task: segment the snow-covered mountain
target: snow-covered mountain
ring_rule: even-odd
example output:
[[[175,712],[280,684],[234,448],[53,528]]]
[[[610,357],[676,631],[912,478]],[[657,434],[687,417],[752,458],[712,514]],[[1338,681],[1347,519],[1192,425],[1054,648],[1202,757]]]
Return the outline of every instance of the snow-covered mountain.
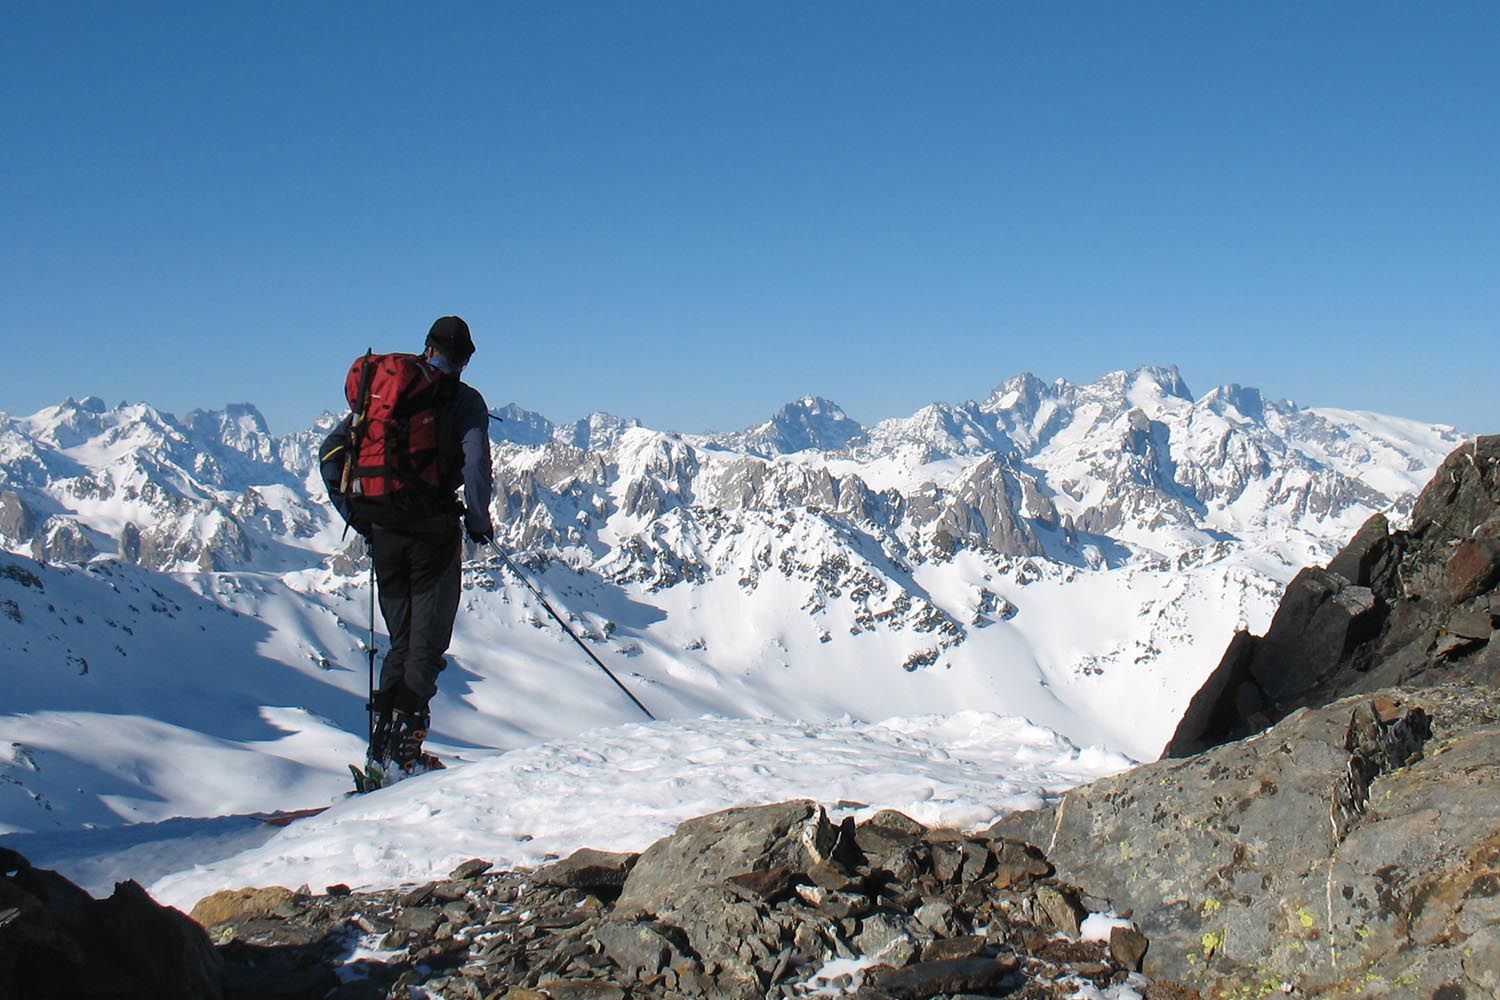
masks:
[[[1140,368],[1081,386],[1017,375],[977,402],[939,404],[864,428],[823,398],[801,398],[761,425],[722,435],[665,434],[604,413],[562,425],[513,405],[496,411],[494,512],[501,540],[656,715],[875,719],[971,709],[1030,719],[1077,741],[1153,757],[1236,627],[1264,628],[1282,587],[1301,565],[1323,561],[1374,511],[1402,516],[1438,462],[1462,440],[1454,430],[1375,414],[1303,408],[1230,385],[1194,399],[1175,368]],[[0,644],[11,692],[0,715],[0,833],[319,804],[346,782],[342,764],[362,751],[370,605],[363,546],[330,517],[312,457],[332,414],[304,433],[274,437],[251,405],[175,417],[146,406],[86,398],[0,422],[0,570]],[[466,566],[466,599],[433,721],[440,752],[517,747],[631,720],[637,714],[485,552]],[[236,802],[207,802],[161,747],[238,773]]]

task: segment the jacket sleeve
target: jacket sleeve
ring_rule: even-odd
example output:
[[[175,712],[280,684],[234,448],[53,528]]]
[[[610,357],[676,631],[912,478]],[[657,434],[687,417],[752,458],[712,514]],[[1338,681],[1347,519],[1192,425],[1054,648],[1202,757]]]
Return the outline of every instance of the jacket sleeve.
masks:
[[[489,509],[493,491],[493,475],[488,430],[489,415],[487,405],[478,391],[466,386],[469,391],[464,394],[459,414],[458,428],[461,441],[466,530],[471,534],[494,535]]]
[[[368,537],[371,524],[352,507],[349,497],[342,491],[342,479],[347,450],[351,445],[351,431],[352,414],[345,417],[325,439],[319,450],[320,473],[329,495],[330,502],[346,523],[362,536]]]

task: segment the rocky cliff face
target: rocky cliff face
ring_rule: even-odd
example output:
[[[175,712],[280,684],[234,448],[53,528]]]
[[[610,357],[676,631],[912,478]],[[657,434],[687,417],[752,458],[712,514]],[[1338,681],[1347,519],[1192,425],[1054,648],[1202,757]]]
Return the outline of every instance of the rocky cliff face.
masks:
[[[1300,707],[1323,705],[1337,697],[1397,684],[1416,685],[1466,678],[1495,686],[1500,679],[1500,642],[1492,642],[1500,612],[1500,436],[1486,436],[1458,448],[1443,463],[1414,506],[1410,529],[1392,532],[1384,515],[1374,515],[1326,567],[1307,568],[1293,578],[1265,636],[1236,635],[1220,664],[1190,704],[1166,751],[1167,756],[1184,756],[1258,730]]]

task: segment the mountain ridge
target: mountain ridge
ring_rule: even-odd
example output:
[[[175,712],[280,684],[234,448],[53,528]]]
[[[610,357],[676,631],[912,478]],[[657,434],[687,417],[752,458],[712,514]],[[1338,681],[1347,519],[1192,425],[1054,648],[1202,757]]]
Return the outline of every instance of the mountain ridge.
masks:
[[[1175,368],[1124,371],[1083,387],[1022,374],[998,383],[982,403],[942,404],[858,430],[834,403],[810,395],[744,431],[707,437],[662,432],[602,413],[565,425],[508,405],[492,420],[498,538],[657,714],[877,719],[971,707],[1031,719],[1082,743],[1100,742],[1138,757],[1154,756],[1235,629],[1265,627],[1282,589],[1301,565],[1325,560],[1372,513],[1399,518],[1458,436],[1452,429],[1397,418],[1295,407],[1231,386],[1192,400]],[[292,766],[308,789],[330,787],[342,770],[305,747],[360,731],[370,599],[363,543],[330,514],[312,458],[333,413],[298,434],[273,436],[250,403],[177,417],[141,403],[112,408],[90,396],[22,417],[0,415],[0,543],[19,573],[40,571],[25,560],[86,566],[136,563],[127,578],[142,600],[115,598],[126,578],[80,577],[76,591],[131,631],[111,630],[107,641],[47,623],[49,598],[0,575],[0,589],[25,621],[0,621],[0,653],[32,662],[48,680],[0,721],[0,734],[55,765],[16,776],[26,790],[67,803],[64,768],[84,766],[62,733],[79,719],[59,716],[51,729],[15,719],[47,705],[47,684],[103,690],[103,670],[132,672],[140,657],[168,657],[169,674],[187,690],[214,683],[179,640],[180,629],[214,629],[214,605],[267,625],[251,649],[223,651],[218,658],[251,676],[296,674],[328,689],[307,714],[288,714],[269,685],[261,709],[280,720],[285,736],[248,747],[271,774]],[[566,734],[578,697],[591,726],[628,722],[635,710],[556,677],[576,677],[578,656],[491,558],[470,550],[450,673],[434,710],[434,740],[444,746],[514,747]],[[205,603],[173,618],[149,610],[152,574],[165,574]],[[35,799],[0,800],[0,823],[35,829]],[[242,727],[207,718],[191,736],[243,748]],[[166,808],[138,777],[119,778],[147,816]],[[770,445],[813,440],[841,447],[774,452]]]

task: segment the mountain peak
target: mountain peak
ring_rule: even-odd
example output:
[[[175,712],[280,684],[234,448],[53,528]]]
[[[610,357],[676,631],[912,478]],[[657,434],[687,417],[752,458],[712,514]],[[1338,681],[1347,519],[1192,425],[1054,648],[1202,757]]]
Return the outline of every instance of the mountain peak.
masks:
[[[987,412],[997,412],[1007,410],[1022,410],[1028,412],[1034,412],[1049,387],[1031,372],[1023,372],[997,385],[981,405],[981,409]]]
[[[1222,415],[1226,409],[1231,408],[1247,420],[1258,421],[1264,418],[1265,401],[1259,389],[1231,383],[1216,387],[1205,396],[1202,403],[1208,409]]]
[[[769,421],[751,431],[748,436],[753,443],[768,452],[786,454],[809,450],[840,451],[865,433],[864,427],[847,416],[839,405],[823,397],[808,395],[782,406]]]
[[[216,426],[225,429],[233,427],[241,433],[268,435],[269,429],[263,415],[255,405],[247,402],[227,403],[222,411],[194,409],[185,415],[182,423],[193,428]]]
[[[490,434],[494,440],[511,442],[524,447],[531,447],[546,444],[554,435],[556,428],[552,421],[540,414],[522,407],[513,401],[502,407],[494,408],[489,412],[495,419],[490,422]]]
[[[615,446],[626,432],[641,426],[640,421],[634,418],[624,418],[602,411],[594,411],[588,415],[557,429],[556,436],[567,443],[582,450],[607,450]]]
[[[805,417],[826,417],[833,420],[848,420],[847,416],[837,403],[820,396],[806,395],[781,407],[772,419],[774,422],[786,419],[799,419]]]
[[[1194,398],[1175,364],[1164,366],[1142,366],[1132,372],[1130,381],[1133,387],[1154,387],[1160,390],[1162,394],[1192,402]]]

